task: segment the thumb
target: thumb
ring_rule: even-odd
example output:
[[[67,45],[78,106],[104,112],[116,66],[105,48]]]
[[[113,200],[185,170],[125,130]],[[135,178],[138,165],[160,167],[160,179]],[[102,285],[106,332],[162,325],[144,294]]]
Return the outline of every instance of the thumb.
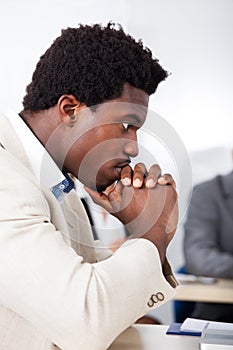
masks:
[[[88,187],[84,186],[84,188],[86,191],[90,196],[94,203],[97,203],[95,204],[99,205],[105,209],[109,212],[113,211],[112,210],[112,207],[108,197],[105,193],[102,192],[100,193],[91,189]]]
[[[108,195],[109,196],[109,200],[112,202],[116,201],[120,201],[122,196],[122,192],[123,186],[121,182],[122,181],[118,181],[115,185],[115,186]]]

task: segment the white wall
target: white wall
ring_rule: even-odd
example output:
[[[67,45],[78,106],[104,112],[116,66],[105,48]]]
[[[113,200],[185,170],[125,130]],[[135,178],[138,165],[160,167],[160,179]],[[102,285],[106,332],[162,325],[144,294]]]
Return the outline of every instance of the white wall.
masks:
[[[1,111],[9,106],[17,110],[21,109],[21,101],[24,95],[25,87],[29,82],[36,63],[43,52],[60,33],[61,28],[69,26],[75,26],[79,23],[91,23],[100,22],[105,23],[110,20],[122,23],[127,32],[138,38],[142,38],[145,44],[153,50],[154,54],[172,75],[159,88],[158,92],[151,99],[151,108],[167,119],[177,130],[188,149],[199,149],[206,147],[220,145],[232,145],[232,138],[233,120],[232,116],[233,104],[232,94],[233,78],[233,0],[120,0],[116,1],[102,0],[19,0],[1,0],[0,23],[0,45],[1,49],[0,66],[0,97]]]
[[[69,26],[75,26],[79,23],[92,23],[101,22],[105,24],[110,20],[121,23],[127,32],[138,38],[142,38],[146,46],[150,47],[163,66],[173,74],[159,88],[157,93],[151,98],[150,107],[169,121],[179,134],[188,150],[199,150],[206,147],[225,146],[232,146],[233,122],[233,100],[232,96],[233,76],[233,0],[120,0],[116,1],[102,0],[19,0],[1,0],[0,23],[0,45],[1,49],[0,64],[0,110],[12,108],[19,112],[26,85],[30,82],[32,73],[40,56],[56,37],[60,34],[60,30]],[[182,249],[180,239],[178,244],[174,242],[171,257],[174,262],[175,266],[182,260]],[[157,312],[159,318],[165,323],[172,321],[171,303]]]

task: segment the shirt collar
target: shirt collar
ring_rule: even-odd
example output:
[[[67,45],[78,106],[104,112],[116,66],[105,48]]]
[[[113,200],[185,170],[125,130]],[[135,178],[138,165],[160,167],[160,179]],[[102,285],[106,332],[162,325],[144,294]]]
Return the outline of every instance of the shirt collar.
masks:
[[[41,185],[46,188],[51,190],[54,195],[58,200],[59,194],[62,196],[63,192],[68,193],[74,186],[72,179],[67,175],[63,174],[49,154],[30,129],[20,116],[14,112],[11,111],[7,113],[7,117],[15,131],[21,142],[26,153],[34,173]]]

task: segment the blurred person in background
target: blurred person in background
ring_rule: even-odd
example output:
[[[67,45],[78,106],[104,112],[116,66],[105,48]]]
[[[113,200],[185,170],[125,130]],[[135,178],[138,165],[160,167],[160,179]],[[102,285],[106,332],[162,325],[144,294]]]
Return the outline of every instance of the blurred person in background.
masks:
[[[233,279],[233,171],[225,175],[219,175],[209,180],[195,186],[193,192],[185,225],[184,249],[185,257],[185,267],[187,272],[194,275],[229,279]],[[229,322],[233,322],[233,304],[205,303],[199,302],[194,304],[194,309],[191,316],[195,318],[200,318],[214,321]]]

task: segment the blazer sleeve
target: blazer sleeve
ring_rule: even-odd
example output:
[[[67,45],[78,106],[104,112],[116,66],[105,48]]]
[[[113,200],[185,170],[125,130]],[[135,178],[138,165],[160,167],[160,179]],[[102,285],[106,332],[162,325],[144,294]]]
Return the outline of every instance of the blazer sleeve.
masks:
[[[166,279],[163,274],[158,252],[152,243],[143,239],[129,240],[114,254],[106,260],[92,264],[84,262],[81,256],[77,255],[73,249],[65,243],[62,235],[68,233],[58,231],[52,222],[49,206],[39,187],[13,165],[9,159],[5,162],[1,156],[0,169],[1,178],[0,185],[1,202],[0,219],[0,304],[12,310],[30,322],[55,344],[64,350],[106,350],[113,340],[125,329],[150,310],[163,304],[174,296],[175,290]]]
[[[221,235],[219,224],[221,219],[219,207],[221,204],[221,198],[216,196],[216,190],[217,184],[212,180],[195,187],[193,193],[185,226],[184,249],[186,265],[187,271],[192,274],[199,275],[222,278],[233,278],[233,255],[223,250],[219,243],[219,235]]]

